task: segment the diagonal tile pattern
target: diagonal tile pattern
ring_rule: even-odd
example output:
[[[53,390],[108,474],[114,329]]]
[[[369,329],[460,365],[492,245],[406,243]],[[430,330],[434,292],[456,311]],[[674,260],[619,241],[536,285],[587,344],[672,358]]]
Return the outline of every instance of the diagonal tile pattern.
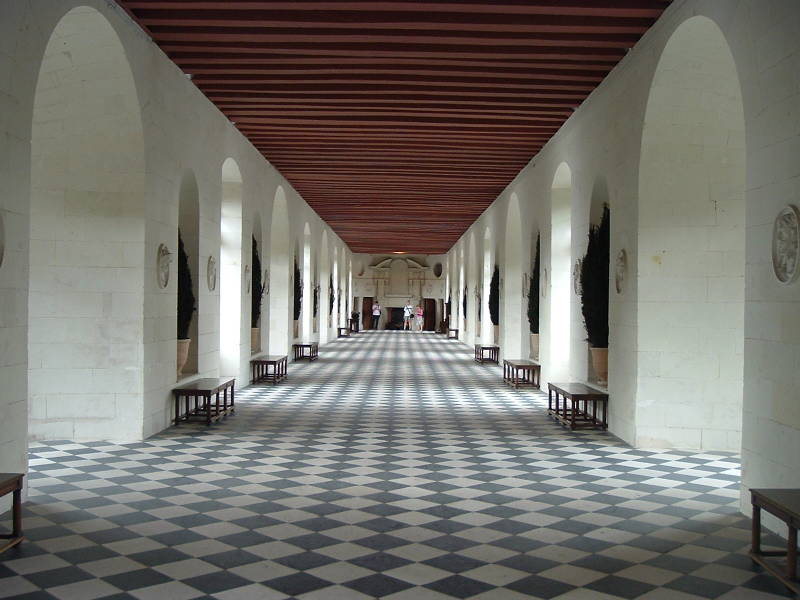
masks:
[[[285,384],[245,388],[238,395],[237,414],[212,427],[182,426],[140,443],[42,443],[31,446],[30,496],[25,512],[26,543],[0,557],[0,598],[91,600],[96,598],[321,600],[385,598],[391,600],[556,598],[562,600],[625,598],[651,600],[763,600],[793,597],[748,559],[749,521],[737,512],[739,466],[737,456],[633,449],[605,432],[567,432],[545,415],[543,394],[504,387],[497,367],[475,364],[465,346],[439,336],[406,332],[368,332],[325,345],[317,363],[292,364]]]

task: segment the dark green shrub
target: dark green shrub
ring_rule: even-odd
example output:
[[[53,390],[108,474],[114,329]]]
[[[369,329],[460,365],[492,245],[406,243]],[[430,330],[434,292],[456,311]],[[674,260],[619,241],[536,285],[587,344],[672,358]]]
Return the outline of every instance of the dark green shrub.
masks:
[[[528,303],[528,316],[530,332],[533,334],[539,334],[539,309],[540,287],[540,234],[537,234],[534,262],[531,276]]]
[[[196,301],[192,287],[192,278],[187,256],[179,230],[178,261],[178,278],[177,282],[178,286],[177,307],[177,339],[188,339],[190,326],[196,306]]]
[[[262,283],[262,268],[258,248],[257,240],[253,236],[252,241],[252,254],[251,258],[252,264],[251,310],[251,328],[258,328],[260,320],[263,296],[265,290],[264,283]]]
[[[303,293],[301,275],[295,258],[294,265],[294,305],[293,320],[299,320],[302,306],[302,299]]]
[[[332,315],[335,299],[335,294],[333,284],[333,279],[331,273],[329,283],[329,315]]]
[[[490,319],[493,325],[499,325],[499,302],[500,298],[499,281],[500,274],[499,271],[499,267],[495,265],[492,277],[490,283],[490,289],[488,301],[488,306],[490,315]]]
[[[608,348],[609,267],[610,245],[610,214],[608,205],[604,205],[600,225],[592,225],[589,230],[587,251],[581,265],[580,275],[581,293],[581,307],[589,345],[596,348]]]

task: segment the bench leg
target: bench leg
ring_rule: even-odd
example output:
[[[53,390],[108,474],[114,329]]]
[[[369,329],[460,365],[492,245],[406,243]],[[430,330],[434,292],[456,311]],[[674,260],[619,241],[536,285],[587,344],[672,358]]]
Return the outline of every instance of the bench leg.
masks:
[[[15,538],[21,538],[23,534],[22,531],[21,492],[21,482],[20,484],[20,488],[15,489],[12,496],[13,500],[13,515],[12,536]]]
[[[752,508],[751,541],[751,552],[754,554],[761,554],[761,549],[760,539],[761,531],[761,508],[753,503]]]

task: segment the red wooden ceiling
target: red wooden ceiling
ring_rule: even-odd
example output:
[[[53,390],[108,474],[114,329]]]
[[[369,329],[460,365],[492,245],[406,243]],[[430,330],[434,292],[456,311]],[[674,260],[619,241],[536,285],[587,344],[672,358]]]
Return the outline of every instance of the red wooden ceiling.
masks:
[[[397,251],[434,254],[447,251],[663,12],[670,0],[504,0],[479,2],[462,0],[395,1],[284,1],[118,0],[169,56],[279,170],[354,252],[379,253]]]

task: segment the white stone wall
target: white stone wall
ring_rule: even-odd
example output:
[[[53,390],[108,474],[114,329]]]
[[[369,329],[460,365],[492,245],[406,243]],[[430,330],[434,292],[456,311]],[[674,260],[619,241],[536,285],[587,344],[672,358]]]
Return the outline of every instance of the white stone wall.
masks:
[[[216,376],[219,371],[219,288],[210,292],[205,280],[208,255],[220,262],[221,165],[233,156],[242,170],[243,228],[248,250],[254,212],[260,213],[265,231],[269,231],[273,195],[280,184],[286,191],[292,238],[305,221],[312,226],[314,251],[323,230],[344,261],[350,251],[266,160],[117,6],[101,0],[48,2],[24,0],[0,3],[0,181],[4,191],[0,198],[6,241],[5,259],[0,271],[0,369],[4,392],[0,405],[4,415],[0,429],[0,470],[17,471],[26,469],[28,399],[31,395],[32,434],[41,437],[140,439],[168,427],[171,415],[170,391],[175,382],[175,324],[177,261],[172,262],[167,289],[157,287],[156,250],[164,242],[176,258],[180,177],[186,169],[196,173],[199,196],[199,245],[197,339],[199,376]],[[57,194],[46,194],[38,177],[32,201],[30,181],[33,109],[40,64],[52,32],[63,16],[79,5],[84,14],[98,18],[103,28],[62,30],[69,40],[53,39],[56,60],[50,63],[39,100],[44,108],[36,139],[65,139],[71,136],[72,148],[58,156],[59,144],[41,144],[41,172],[68,174]],[[243,289],[241,297],[239,386],[247,382],[250,347],[250,297]],[[54,348],[38,337],[28,346],[28,289],[34,320],[55,319],[48,336],[69,329]],[[143,157],[139,184],[128,174],[135,163],[128,137],[131,114],[141,123]],[[60,72],[85,55],[90,57],[75,75],[84,81],[82,90],[57,90],[66,81]],[[96,336],[86,327],[81,338],[69,323],[101,317]],[[78,238],[68,218],[53,218],[59,210],[68,217],[70,209],[87,224]],[[92,358],[93,363],[69,364],[70,373],[55,377],[66,362]],[[60,288],[56,297],[49,299],[42,293],[53,280]],[[57,52],[66,41],[80,51],[68,56]],[[31,210],[43,216],[29,237]],[[100,157],[94,170],[89,162],[76,160],[89,153]],[[81,112],[95,122],[89,132],[78,118]],[[71,398],[50,391],[57,380]],[[105,43],[122,47],[117,54],[103,50]],[[63,103],[67,91],[83,102]],[[73,296],[87,292],[86,302],[76,303]],[[77,192],[65,201],[58,195],[73,189]],[[127,76],[131,82],[126,89],[118,80]],[[76,307],[89,313],[65,314]],[[29,365],[33,386],[27,386]]]
[[[509,197],[516,192],[523,209],[523,231],[542,228],[542,266],[548,268],[550,186],[558,164],[565,161],[572,171],[573,199],[572,241],[574,259],[583,254],[594,183],[602,176],[607,184],[612,226],[611,258],[624,248],[628,259],[627,277],[621,294],[612,289],[610,299],[610,430],[632,444],[701,447],[731,448],[737,446],[736,420],[742,418],[743,487],[763,486],[800,487],[800,470],[795,459],[800,453],[800,402],[797,395],[800,360],[800,329],[797,325],[800,285],[780,285],[772,273],[770,252],[773,220],[787,203],[800,204],[800,120],[793,118],[800,103],[800,72],[796,67],[800,51],[800,4],[789,0],[764,2],[752,0],[686,0],[674,2],[657,23],[450,251],[451,260],[459,261],[462,247],[466,249],[467,277],[470,281],[470,239],[479,235],[496,214],[505,214]],[[667,224],[642,214],[639,167],[642,160],[643,125],[653,77],[668,40],[681,24],[698,15],[713,20],[729,45],[741,87],[745,128],[745,166],[735,164],[722,179],[715,173],[710,193],[719,203],[746,171],[745,299],[743,335],[735,333],[737,316],[726,309],[737,302],[735,254],[742,251],[729,243],[733,233],[706,238],[721,262],[717,277],[703,276],[703,284],[725,328],[731,330],[728,355],[697,357],[697,364],[687,364],[686,375],[714,367],[722,397],[738,386],[737,355],[743,346],[743,412],[710,406],[711,389],[705,384],[703,397],[695,397],[682,386],[642,387],[653,372],[652,348],[643,346],[669,334],[669,323],[655,324],[653,313],[639,313],[659,292],[651,285],[643,298],[639,283],[651,275],[652,269],[642,269]],[[706,445],[700,435],[657,437],[649,429],[661,413],[649,411],[652,406],[668,406],[690,397],[696,405],[679,410],[681,426],[691,428],[701,421],[707,424]],[[571,376],[578,378],[587,373],[585,349],[573,347],[580,337],[572,336]],[[693,214],[682,198],[661,201],[664,214]],[[549,318],[547,302],[542,298],[543,356],[549,342],[544,334]],[[729,112],[732,108],[709,95],[704,98],[710,109]],[[694,135],[701,134],[709,115],[697,114]],[[742,142],[741,132],[730,130],[729,150]],[[677,167],[666,162],[663,169],[674,171]],[[715,426],[729,434],[713,435]],[[672,244],[679,233],[667,232]],[[685,178],[697,180],[687,168]],[[647,406],[640,402],[646,393]]]

